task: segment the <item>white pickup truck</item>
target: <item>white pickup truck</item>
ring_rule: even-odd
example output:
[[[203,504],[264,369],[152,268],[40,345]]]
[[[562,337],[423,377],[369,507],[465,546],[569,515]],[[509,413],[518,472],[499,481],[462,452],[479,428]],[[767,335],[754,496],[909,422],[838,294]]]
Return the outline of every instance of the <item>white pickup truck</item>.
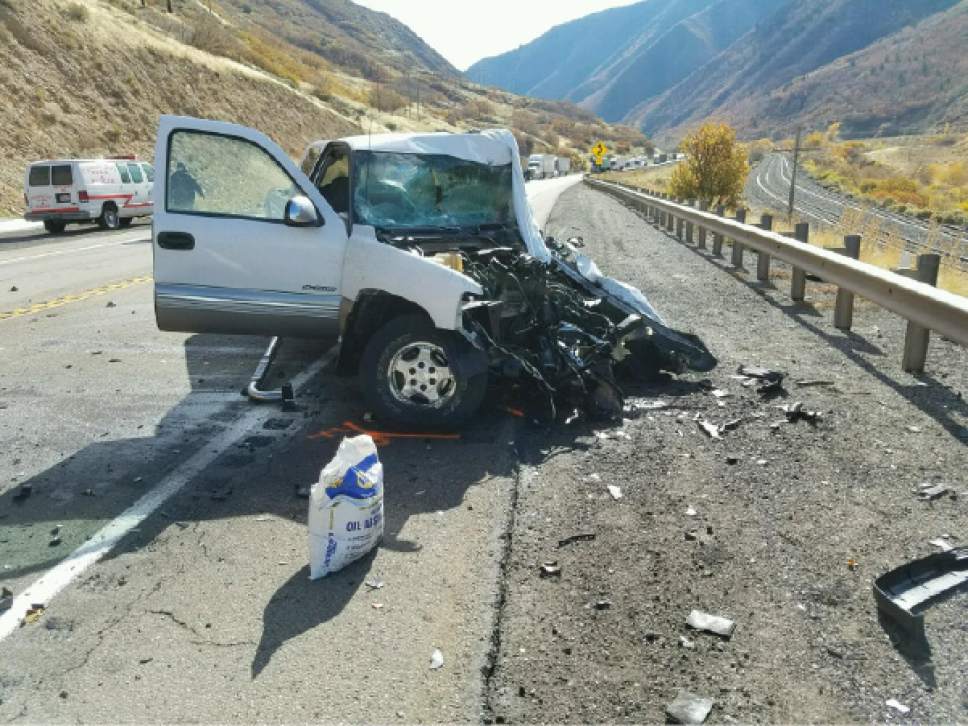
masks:
[[[312,144],[301,168],[264,134],[235,124],[163,115],[157,136],[153,235],[156,320],[162,330],[309,337],[339,340],[339,368],[358,374],[366,402],[379,419],[407,425],[456,426],[478,410],[491,377],[519,379],[550,402],[614,408],[622,397],[612,369],[631,367],[709,370],[716,362],[697,338],[668,329],[639,291],[602,275],[574,246],[543,240],[528,206],[517,145],[509,131],[362,136]]]

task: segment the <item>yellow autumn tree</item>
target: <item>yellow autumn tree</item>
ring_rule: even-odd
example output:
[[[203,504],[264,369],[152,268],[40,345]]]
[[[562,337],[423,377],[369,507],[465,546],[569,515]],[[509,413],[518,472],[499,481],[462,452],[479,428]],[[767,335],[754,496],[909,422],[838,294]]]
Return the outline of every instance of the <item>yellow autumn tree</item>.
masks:
[[[743,189],[748,171],[747,154],[744,148],[736,142],[735,130],[726,123],[707,122],[683,139],[678,148],[686,154],[686,159],[675,168],[670,180],[670,192],[674,197],[733,206],[737,203]]]

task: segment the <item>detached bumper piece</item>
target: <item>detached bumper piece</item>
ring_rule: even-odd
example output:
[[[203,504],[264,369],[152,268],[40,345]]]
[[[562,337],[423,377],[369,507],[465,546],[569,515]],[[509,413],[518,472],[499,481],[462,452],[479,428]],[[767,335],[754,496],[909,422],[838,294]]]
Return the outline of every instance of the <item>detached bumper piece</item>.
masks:
[[[929,603],[947,593],[952,593],[968,584],[968,546],[938,553],[910,562],[875,579],[873,590],[878,609],[909,633],[918,634],[923,631],[923,612]]]
[[[507,379],[523,379],[527,391],[540,393],[555,420],[559,410],[570,412],[578,408],[594,416],[620,417],[624,400],[617,376],[646,377],[659,371],[710,370],[717,362],[698,338],[675,331],[594,281],[588,280],[567,262],[557,258],[547,263],[506,247],[467,254],[464,272],[482,285],[484,301],[473,301],[464,306],[464,325],[476,345],[488,353],[491,370]]]

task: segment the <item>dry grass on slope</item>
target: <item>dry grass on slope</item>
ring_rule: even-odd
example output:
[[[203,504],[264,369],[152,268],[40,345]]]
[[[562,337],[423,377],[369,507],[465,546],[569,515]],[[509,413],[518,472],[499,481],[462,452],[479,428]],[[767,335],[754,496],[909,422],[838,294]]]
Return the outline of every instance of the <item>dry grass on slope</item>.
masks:
[[[0,5],[0,89],[6,102],[0,105],[0,125],[7,130],[0,139],[0,215],[21,215],[24,165],[37,158],[133,153],[151,159],[158,114],[169,113],[208,117],[254,126],[270,135],[297,158],[308,141],[352,133],[358,128],[311,98],[271,78],[178,43],[97,2],[58,2],[54,0],[5,0]],[[72,8],[82,4],[87,14]]]

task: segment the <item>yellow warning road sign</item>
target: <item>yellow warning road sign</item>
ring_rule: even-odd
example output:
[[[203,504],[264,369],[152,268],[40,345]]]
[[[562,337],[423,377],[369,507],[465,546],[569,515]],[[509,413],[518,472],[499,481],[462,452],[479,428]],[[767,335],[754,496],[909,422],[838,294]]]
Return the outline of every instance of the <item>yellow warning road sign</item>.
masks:
[[[591,153],[598,158],[602,157],[608,153],[608,148],[603,142],[599,141],[591,150]]]

